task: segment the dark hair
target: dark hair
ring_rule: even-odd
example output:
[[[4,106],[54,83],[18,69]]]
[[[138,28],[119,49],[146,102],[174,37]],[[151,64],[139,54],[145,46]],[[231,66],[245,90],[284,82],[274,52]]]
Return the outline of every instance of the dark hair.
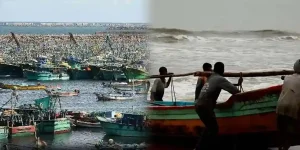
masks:
[[[203,69],[203,71],[211,71],[212,67],[213,66],[209,63],[204,63],[202,67]]]
[[[165,67],[160,67],[159,70],[160,73],[167,72],[167,68]]]
[[[223,75],[224,71],[224,63],[220,62],[216,62],[214,65],[214,72],[219,74],[222,75]]]

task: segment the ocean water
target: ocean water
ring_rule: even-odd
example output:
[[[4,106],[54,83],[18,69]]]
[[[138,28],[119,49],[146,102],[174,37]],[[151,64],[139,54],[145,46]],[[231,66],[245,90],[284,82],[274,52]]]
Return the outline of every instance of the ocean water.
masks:
[[[216,62],[220,61],[224,63],[226,72],[242,72],[253,71],[293,69],[294,62],[300,58],[300,45],[299,34],[272,30],[248,31],[222,32],[207,31],[199,32],[192,32],[183,30],[169,29],[156,29],[154,33],[151,36],[152,38],[148,45],[151,49],[150,62],[151,60],[150,74],[158,74],[159,67],[164,66],[168,68],[168,71],[178,74],[198,71],[202,71],[202,64],[206,62],[213,64]],[[193,100],[197,78],[193,76],[188,76],[184,77],[178,77],[173,79],[175,93],[177,100]],[[245,91],[262,88],[283,83],[279,75],[275,77],[251,78],[244,78],[243,87]],[[226,92],[222,92],[219,101],[224,101],[230,96]],[[165,100],[171,100],[171,90],[166,88]],[[237,83],[238,79],[236,78],[229,78],[230,82]]]
[[[213,64],[216,62],[220,61],[224,63],[226,72],[239,72],[273,70],[292,70],[294,64],[300,57],[300,34],[271,30],[245,31],[220,32],[214,31],[195,32],[173,29],[155,29],[150,37],[149,46],[151,51],[150,60],[151,65],[150,70],[150,74],[154,75],[159,74],[158,69],[162,66],[167,67],[168,71],[178,74],[188,73],[198,71],[202,71],[202,64],[206,62]],[[171,96],[171,88],[165,89],[164,101],[178,100],[185,100],[194,101],[194,93],[197,80],[197,77],[191,76],[184,77],[177,77],[173,79],[175,98]],[[274,77],[250,78],[244,78],[243,85],[244,91],[252,90],[280,84],[283,82],[280,76],[276,76]],[[222,91],[218,100],[220,102],[225,101],[231,96],[227,92]],[[228,78],[231,82],[236,83],[238,82],[238,78]],[[178,146],[172,148],[174,149],[188,149],[183,146]],[[299,145],[291,148],[293,150],[300,149]],[[277,148],[270,148],[275,150]]]
[[[76,111],[84,111],[88,112],[97,111],[113,111],[128,112],[128,113],[144,111],[144,107],[148,104],[145,101],[147,95],[137,95],[136,99],[128,101],[120,101],[98,102],[94,93],[95,92],[104,92],[108,90],[101,86],[102,81],[85,80],[83,81],[62,81],[40,82],[43,84],[50,86],[60,86],[62,90],[73,91],[76,89],[80,90],[80,95],[73,97],[65,97],[61,98],[62,109],[66,109]],[[48,146],[47,149],[95,149],[95,143],[102,139],[107,140],[111,138],[115,140],[116,142],[128,144],[145,142],[145,139],[137,138],[127,138],[106,136],[104,131],[101,129],[80,129],[74,128],[71,133],[62,134],[53,136],[45,135],[41,135],[41,139],[47,142]],[[72,32],[74,34],[96,34],[94,33],[105,29],[102,27],[22,27],[0,26],[0,34],[10,34],[10,32],[14,32],[16,34],[68,34],[68,32]],[[23,149],[32,149],[35,143],[35,139],[32,137],[23,137],[21,138],[14,138],[11,140],[0,140],[0,146],[6,143],[10,143],[14,148]],[[33,104],[35,99],[45,97],[46,93],[43,91],[18,91],[19,99],[18,104]],[[30,84],[34,84],[37,82],[29,82],[24,79],[0,79],[0,82],[6,84],[20,84],[25,83]],[[0,90],[0,106],[10,99],[11,94],[11,90]]]
[[[0,26],[0,34],[10,34],[10,32],[14,32],[16,34],[67,34],[70,32],[74,34],[95,34],[95,32],[101,31],[105,30],[105,28],[100,26],[88,27],[66,27],[48,27],[44,26],[40,27],[28,26],[29,27],[21,26]]]

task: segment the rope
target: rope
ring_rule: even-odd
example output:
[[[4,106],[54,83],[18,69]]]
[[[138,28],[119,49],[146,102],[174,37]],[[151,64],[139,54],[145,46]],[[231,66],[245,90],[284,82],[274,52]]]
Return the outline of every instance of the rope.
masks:
[[[172,103],[174,98],[175,101],[175,106],[176,104],[176,95],[174,87],[173,78],[171,78],[171,89],[172,101]]]
[[[243,81],[243,76],[242,72],[240,72],[240,76],[238,82],[239,90],[242,92],[244,92],[244,90],[242,85]]]

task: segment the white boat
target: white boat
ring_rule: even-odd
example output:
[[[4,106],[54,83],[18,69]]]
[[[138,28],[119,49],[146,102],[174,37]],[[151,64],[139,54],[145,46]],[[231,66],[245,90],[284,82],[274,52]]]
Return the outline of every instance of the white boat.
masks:
[[[103,101],[118,100],[130,100],[134,99],[134,95],[132,93],[128,93],[122,92],[124,93],[120,92],[122,93],[107,93],[103,94],[95,93],[95,94],[97,97],[98,101]]]

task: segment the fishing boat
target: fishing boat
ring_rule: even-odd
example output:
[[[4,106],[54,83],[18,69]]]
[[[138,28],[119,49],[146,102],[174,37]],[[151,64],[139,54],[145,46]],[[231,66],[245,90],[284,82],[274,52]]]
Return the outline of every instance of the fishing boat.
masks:
[[[102,127],[106,134],[107,135],[118,136],[137,137],[147,137],[150,135],[149,128],[146,126],[145,121],[145,117],[144,115],[126,114],[124,113],[120,119],[116,119],[116,121],[100,121]]]
[[[71,131],[71,124],[69,119],[67,118],[66,117],[67,111],[61,110],[60,112],[56,113],[55,111],[56,103],[60,103],[58,104],[61,105],[59,99],[50,95],[52,95],[51,91],[47,91],[47,92],[49,96],[47,97],[35,100],[35,105],[39,107],[41,109],[39,117],[40,116],[41,116],[37,122],[37,124],[38,132],[42,134],[55,134],[66,133]]]
[[[130,100],[134,99],[134,95],[133,93],[123,92],[119,92],[115,93],[95,93],[95,94],[97,97],[98,101],[103,101],[118,100]]]
[[[101,123],[99,122],[93,122],[87,121],[89,122],[85,121],[77,120],[75,122],[76,127],[80,127],[93,128],[100,128],[101,127]]]
[[[23,71],[21,67],[17,65],[12,64],[0,63],[0,78],[22,78],[23,76]]]
[[[133,67],[123,67],[122,70],[124,73],[127,79],[146,79],[148,77],[148,73],[147,72],[143,67],[139,67],[135,68]]]
[[[57,92],[59,91],[55,92],[52,92],[52,96],[63,97],[69,97],[74,96],[78,96],[80,92],[78,91],[80,90],[74,90],[74,92]]]
[[[277,85],[269,87],[245,92],[233,95],[225,102],[217,104],[217,108],[214,110],[216,114],[218,125],[219,123],[219,131],[220,135],[232,135],[255,134],[273,134],[277,132],[276,115],[275,111],[278,99],[283,85]],[[197,137],[199,132],[204,128],[204,124],[200,121],[198,116],[195,111],[194,102],[177,101],[169,102],[164,101],[162,102],[152,102],[152,104],[156,106],[150,106],[147,108],[148,120],[152,136],[190,137]],[[294,73],[290,71],[283,71],[281,72],[262,72],[258,73],[254,72],[248,73],[243,73],[243,77],[269,76],[289,74]],[[224,73],[224,77],[239,77],[241,73]],[[200,75],[207,75],[205,72]]]
[[[56,67],[52,65],[48,61],[46,56],[41,56],[37,58],[37,61],[35,70],[32,70],[24,69],[24,73],[25,73],[28,80],[48,81],[57,80],[69,80],[70,77],[69,76],[66,72],[67,72],[67,68],[63,67]]]
[[[25,84],[21,85],[15,85],[5,84],[1,85],[0,83],[0,88],[5,89],[10,89],[25,90],[43,90],[47,88],[45,85],[29,85]]]
[[[89,79],[93,79],[93,74],[90,67],[87,65],[82,65],[78,59],[73,57],[67,57],[66,59],[67,65],[68,63],[69,69],[67,71],[68,75],[69,75],[71,80],[76,80]]]
[[[34,136],[36,132],[36,127],[34,123],[34,118],[33,120],[32,116],[27,116],[23,114],[19,113],[16,112],[14,106],[18,100],[18,99],[16,91],[15,89],[12,93],[11,99],[6,103],[6,104],[10,102],[11,106],[10,108],[6,108],[2,109],[3,111],[1,112],[0,121],[1,127],[2,125],[1,131],[4,131],[0,134],[1,136],[2,137],[6,137],[6,136],[10,138],[14,137],[25,136]],[[6,126],[6,127],[2,127],[4,126]],[[15,101],[13,100],[16,99]],[[7,132],[8,134],[6,135]]]

